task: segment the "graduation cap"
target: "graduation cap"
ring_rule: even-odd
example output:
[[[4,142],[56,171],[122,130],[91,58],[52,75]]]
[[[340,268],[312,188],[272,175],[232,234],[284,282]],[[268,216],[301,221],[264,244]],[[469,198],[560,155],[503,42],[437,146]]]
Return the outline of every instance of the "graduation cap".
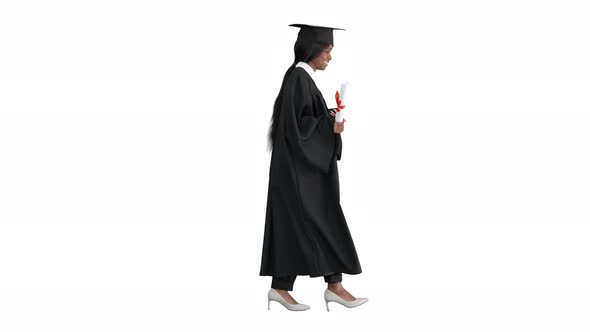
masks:
[[[303,39],[312,42],[321,42],[334,45],[333,38],[333,30],[345,30],[345,29],[329,27],[317,26],[310,25],[304,24],[291,24],[288,26],[299,27],[300,29],[297,39]]]

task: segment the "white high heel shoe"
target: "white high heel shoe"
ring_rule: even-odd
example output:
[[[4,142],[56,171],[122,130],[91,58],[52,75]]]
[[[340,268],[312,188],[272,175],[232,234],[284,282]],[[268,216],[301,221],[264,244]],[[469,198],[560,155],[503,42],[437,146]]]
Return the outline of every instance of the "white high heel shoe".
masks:
[[[353,308],[358,306],[368,301],[368,298],[357,298],[353,301],[347,301],[328,289],[327,288],[324,294],[324,298],[326,302],[327,311],[329,312],[329,309],[328,302],[336,302],[348,308]]]
[[[296,304],[292,304],[290,303],[279,294],[275,289],[271,288],[268,292],[268,310],[270,310],[270,303],[271,301],[275,301],[280,303],[286,308],[289,310],[294,311],[301,311],[305,310],[310,309],[310,306],[303,304],[300,303]]]

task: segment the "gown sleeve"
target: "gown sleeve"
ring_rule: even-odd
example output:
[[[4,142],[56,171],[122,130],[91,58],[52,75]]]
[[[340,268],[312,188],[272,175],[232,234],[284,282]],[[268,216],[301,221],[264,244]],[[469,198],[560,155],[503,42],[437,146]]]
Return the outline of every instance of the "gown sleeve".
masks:
[[[292,145],[297,155],[324,173],[328,173],[331,168],[331,163],[336,151],[336,135],[333,130],[333,122],[324,110],[320,110],[314,109],[311,91],[308,82],[301,77],[297,77],[287,85],[282,104],[282,113],[286,115],[285,120],[285,134],[287,142]]]

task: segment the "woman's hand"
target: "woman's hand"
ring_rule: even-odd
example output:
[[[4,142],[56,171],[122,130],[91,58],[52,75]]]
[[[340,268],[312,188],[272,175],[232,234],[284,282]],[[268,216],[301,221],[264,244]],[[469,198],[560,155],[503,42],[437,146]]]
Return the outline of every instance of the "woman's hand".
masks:
[[[334,122],[334,133],[342,133],[344,129],[344,122],[346,122],[346,118],[345,120],[344,118],[342,122]]]
[[[344,128],[344,122],[346,121],[344,118],[342,122],[334,122],[334,133],[339,133],[343,132]],[[336,117],[336,113],[335,109],[330,109],[330,115],[335,118]]]

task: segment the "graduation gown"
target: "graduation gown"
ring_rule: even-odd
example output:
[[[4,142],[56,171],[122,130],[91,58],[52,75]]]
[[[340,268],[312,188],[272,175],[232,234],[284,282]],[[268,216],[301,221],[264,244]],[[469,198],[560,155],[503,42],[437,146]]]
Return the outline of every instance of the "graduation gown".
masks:
[[[307,275],[315,277],[336,273],[357,274],[362,272],[356,250],[340,204],[338,167],[336,160],[340,160],[342,152],[342,144],[341,135],[333,132],[335,118],[331,116],[321,93],[308,72],[303,67],[295,67],[285,83],[271,159],[260,275],[284,276],[289,275]]]

